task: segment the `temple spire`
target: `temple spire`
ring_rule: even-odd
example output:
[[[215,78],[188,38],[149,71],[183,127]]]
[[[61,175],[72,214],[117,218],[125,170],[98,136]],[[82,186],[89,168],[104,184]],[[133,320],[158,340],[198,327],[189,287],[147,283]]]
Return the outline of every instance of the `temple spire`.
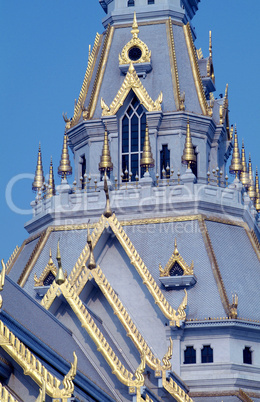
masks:
[[[111,158],[108,140],[108,137],[107,130],[105,130],[103,147],[102,152],[102,154],[100,158],[99,168],[100,172],[104,172],[105,171],[109,172],[113,170],[113,164]]]
[[[67,176],[72,174],[72,168],[70,164],[69,154],[68,149],[68,143],[67,145],[68,137],[65,131],[64,136],[62,153],[60,162],[60,166],[58,168],[58,174],[62,176],[62,179],[66,179]]]
[[[255,190],[256,194],[255,201],[255,207],[258,213],[260,210],[260,198],[259,181],[258,170],[256,166],[255,186]]]
[[[44,183],[44,176],[42,164],[42,160],[41,147],[40,142],[39,145],[38,156],[36,170],[34,180],[32,186],[32,190],[38,192],[42,187]]]
[[[143,149],[142,156],[140,163],[140,166],[145,168],[148,173],[149,166],[150,167],[154,167],[154,162],[153,155],[152,155],[150,142],[149,135],[148,127],[146,124],[145,136]]]
[[[229,169],[229,171],[231,174],[235,174],[235,175],[237,179],[239,175],[242,170],[242,164],[240,156],[239,148],[238,143],[238,139],[237,130],[235,126],[234,143],[233,152],[231,162]]]
[[[53,168],[52,157],[51,157],[49,173],[48,185],[47,194],[46,198],[51,198],[54,194],[55,196],[55,186],[54,179]]]
[[[249,171],[249,185],[247,191],[247,193],[250,198],[253,202],[255,202],[256,194],[252,169],[251,156],[251,154],[249,154],[248,173]]]
[[[242,169],[240,175],[240,180],[241,182],[244,186],[246,188],[248,187],[250,183],[249,182],[249,177],[247,165],[245,151],[244,144],[244,140],[242,140],[241,160],[242,165]]]
[[[189,120],[188,118],[187,125],[187,129],[185,143],[182,158],[182,163],[187,164],[189,169],[191,164],[194,163],[196,163],[196,157],[193,146],[191,136],[190,129],[190,125]]]

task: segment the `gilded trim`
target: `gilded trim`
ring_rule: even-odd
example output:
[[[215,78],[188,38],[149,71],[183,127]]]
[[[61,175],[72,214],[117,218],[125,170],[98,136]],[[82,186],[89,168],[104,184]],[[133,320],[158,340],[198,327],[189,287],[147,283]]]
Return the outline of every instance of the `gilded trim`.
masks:
[[[0,382],[0,401],[3,402],[18,402],[17,399],[14,398]]]
[[[59,286],[59,289],[78,318],[82,326],[86,331],[96,345],[98,350],[102,355],[109,365],[112,371],[116,376],[121,383],[129,387],[139,387],[144,385],[144,377],[141,371],[140,366],[145,364],[146,356],[144,353],[143,355],[141,364],[137,369],[134,375],[136,377],[133,381],[133,374],[128,371],[123,364],[116,355],[104,336],[95,323],[88,311],[67,280],[63,284]]]
[[[29,259],[26,264],[17,282],[17,284],[21,286],[22,287],[24,286],[31,272],[41,253],[43,248],[45,245],[52,230],[48,228],[48,229],[42,232],[36,245],[31,254]]]
[[[84,113],[85,115],[83,116],[84,120],[90,119],[93,117],[97,102],[105,70],[112,41],[113,36],[114,32],[114,28],[109,25],[108,25],[106,34],[101,54],[97,72],[94,83],[91,95],[89,104],[86,112]]]
[[[65,383],[63,389],[60,389],[61,382],[47,370],[37,358],[30,351],[4,324],[0,319],[0,346],[7,352],[10,357],[16,361],[23,370],[25,375],[29,375],[41,388],[44,380],[46,384],[46,393],[50,396],[54,398],[71,398],[74,390],[74,385],[72,390],[67,388],[67,386]]]
[[[178,315],[176,312],[171,306],[165,298],[163,294],[148,269],[145,265],[137,251],[127,235],[124,231],[118,220],[114,214],[108,218],[108,220],[111,228],[128,256],[130,260],[131,264],[133,264],[144,283],[153,297],[156,303],[161,310],[165,317],[169,319],[171,325],[181,326],[181,321],[186,320],[185,303],[187,294],[186,293],[182,302],[178,310]]]
[[[173,90],[176,107],[177,110],[184,110],[185,108],[184,104],[181,100],[180,88],[178,71],[176,55],[175,48],[174,38],[173,34],[172,21],[170,17],[169,18],[166,23],[166,28],[168,43],[170,54],[170,58],[171,70],[172,78]]]
[[[163,99],[162,92],[159,95],[155,103],[151,98],[147,92],[138,76],[134,67],[133,63],[131,62],[126,76],[116,96],[109,108],[101,97],[102,116],[110,116],[115,115],[120,108],[123,104],[127,96],[132,89],[140,101],[141,104],[146,108],[148,112],[157,111],[161,111],[161,104]]]
[[[246,232],[250,241],[251,244],[257,256],[259,261],[260,261],[260,244],[258,239],[256,235],[254,230],[246,230]]]
[[[82,113],[84,107],[84,103],[88,92],[91,80],[96,62],[98,54],[102,41],[102,36],[104,36],[97,33],[96,36],[91,54],[90,55],[88,61],[87,69],[85,74],[84,79],[77,103],[75,106],[73,118],[68,123],[67,129],[69,129],[76,125],[78,122]]]
[[[9,258],[6,264],[6,271],[9,272],[9,268],[10,268],[14,261],[17,256],[18,253],[20,249],[18,245],[17,245],[13,252]]]
[[[162,384],[164,388],[167,392],[174,397],[177,402],[193,402],[192,398],[190,398],[188,394],[171,378],[167,379],[166,377],[166,373],[164,372],[163,371],[162,378]]]
[[[214,277],[216,281],[219,292],[223,306],[227,316],[229,316],[230,312],[230,306],[229,302],[222,277],[220,271],[217,261],[216,257],[211,241],[205,221],[202,217],[200,220],[199,218],[199,225],[201,233],[202,234],[205,245],[207,252],[211,265]]]
[[[184,25],[183,28],[185,36],[188,51],[192,70],[195,84],[198,96],[199,101],[203,115],[208,115],[208,107],[206,98],[202,82],[198,63],[196,51],[193,41],[192,35],[189,22],[187,25]]]

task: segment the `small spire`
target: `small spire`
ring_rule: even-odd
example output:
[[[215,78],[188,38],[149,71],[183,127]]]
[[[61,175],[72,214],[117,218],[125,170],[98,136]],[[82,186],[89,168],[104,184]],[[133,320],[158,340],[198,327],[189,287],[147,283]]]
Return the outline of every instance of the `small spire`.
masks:
[[[209,57],[212,58],[212,33],[213,32],[209,31]]]
[[[104,141],[103,145],[102,154],[100,158],[99,168],[100,172],[104,172],[105,170],[108,172],[112,171],[113,169],[113,164],[111,158],[109,147],[107,130],[105,130],[104,137]]]
[[[48,185],[47,194],[46,198],[50,198],[55,195],[55,187],[54,178],[53,169],[52,156],[51,158],[50,165],[49,176]]]
[[[250,198],[254,203],[255,201],[256,195],[256,191],[253,176],[252,167],[251,158],[251,154],[249,154],[248,172],[249,176],[249,185],[247,191],[247,193]]]
[[[61,260],[60,249],[59,245],[59,241],[58,240],[57,249],[57,253],[56,257],[58,264],[58,271],[56,276],[55,281],[58,285],[60,285],[64,283],[65,279],[62,267]]]
[[[67,145],[68,137],[65,131],[64,135],[63,146],[61,158],[60,165],[58,168],[58,174],[62,176],[62,179],[66,179],[67,176],[72,174],[72,168],[70,164],[69,154],[68,149],[68,143]]]
[[[96,264],[93,251],[92,240],[90,234],[89,227],[89,223],[88,221],[87,230],[88,230],[87,241],[90,251],[90,255],[89,259],[88,268],[91,270],[96,268]]]
[[[142,157],[140,162],[140,166],[145,168],[148,173],[148,167],[154,167],[154,162],[153,155],[152,155],[150,142],[149,135],[148,127],[146,124],[145,136],[143,148]]]
[[[190,126],[189,119],[187,121],[187,129],[185,143],[182,158],[182,163],[187,164],[189,169],[191,164],[195,164],[196,162],[196,157],[193,146],[192,141],[190,130]]]
[[[131,32],[133,36],[133,39],[137,39],[138,38],[139,30],[136,16],[136,12],[134,12],[134,16],[133,21],[132,28]]]
[[[108,186],[107,181],[107,176],[106,171],[105,169],[104,182],[104,190],[106,197],[106,207],[104,213],[104,215],[106,218],[110,218],[108,217],[112,216],[112,213],[110,205],[109,194]]]
[[[36,192],[37,192],[42,189],[43,183],[44,185],[44,176],[42,164],[42,160],[41,147],[40,142],[39,145],[38,156],[36,170],[34,180],[32,186],[32,190]]]
[[[244,144],[244,140],[242,140],[241,160],[242,165],[242,169],[240,173],[240,180],[241,182],[244,186],[246,188],[248,187],[250,183],[249,182],[249,177],[247,165],[245,151]]]
[[[235,125],[234,143],[233,152],[231,162],[229,169],[229,171],[231,174],[235,174],[235,175],[237,179],[239,175],[242,170],[242,164],[240,156],[239,148],[238,144],[238,140],[237,129]]]
[[[175,237],[174,253],[174,256],[178,256],[179,254],[179,252],[177,246],[177,241]]]
[[[256,166],[255,186],[255,190],[256,194],[255,201],[255,207],[258,213],[260,210],[260,198],[259,181],[258,170]]]

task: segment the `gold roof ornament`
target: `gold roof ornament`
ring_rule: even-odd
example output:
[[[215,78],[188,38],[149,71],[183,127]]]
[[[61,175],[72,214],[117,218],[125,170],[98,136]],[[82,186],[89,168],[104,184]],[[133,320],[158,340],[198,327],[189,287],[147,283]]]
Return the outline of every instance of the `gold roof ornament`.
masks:
[[[72,174],[72,168],[70,164],[69,154],[68,149],[68,143],[67,145],[68,137],[65,131],[64,136],[62,153],[59,167],[58,168],[58,174],[62,176],[62,179],[66,179],[67,176]]]
[[[90,252],[89,259],[88,268],[91,270],[96,268],[96,264],[93,251],[92,240],[90,235],[89,226],[89,222],[87,226],[88,233],[87,237],[87,241],[89,248]]]
[[[249,154],[248,173],[249,171],[249,185],[247,191],[247,193],[250,198],[254,203],[255,201],[256,195],[256,191],[254,181],[252,169],[251,156],[251,154]]]
[[[240,173],[240,180],[241,182],[244,186],[246,188],[250,185],[248,169],[247,165],[245,151],[244,145],[244,141],[242,139],[241,161],[242,165],[242,169]]]
[[[35,287],[48,286],[45,281],[51,278],[49,277],[53,278],[51,277],[55,278],[57,274],[57,268],[54,263],[52,257],[52,253],[50,248],[49,255],[49,259],[47,264],[41,274],[39,278],[38,278],[36,274],[34,276],[34,285]],[[65,270],[65,274],[64,275],[66,279],[67,277],[67,273]]]
[[[110,153],[109,145],[108,140],[108,134],[106,128],[105,130],[104,137],[104,141],[103,145],[102,154],[100,158],[99,168],[100,172],[104,172],[105,171],[109,172],[113,170],[113,165]]]
[[[0,293],[3,289],[5,280],[6,268],[3,258],[1,261],[2,269],[0,275]],[[3,300],[2,301],[2,297],[0,294],[0,308],[2,308]]]
[[[59,285],[63,284],[65,282],[65,278],[62,267],[61,260],[60,249],[59,245],[59,241],[58,240],[57,249],[57,253],[56,257],[58,264],[58,272],[55,278],[55,282]]]
[[[187,121],[187,130],[184,148],[182,158],[182,163],[186,164],[188,165],[188,169],[190,169],[190,165],[196,163],[196,156],[194,150],[194,148],[192,142],[190,130],[190,126],[189,119]]]
[[[150,143],[148,126],[146,125],[145,135],[143,149],[142,153],[142,157],[140,161],[140,166],[145,168],[147,173],[150,167],[154,167],[154,161],[153,156],[151,151],[151,147]]]
[[[260,210],[260,198],[259,181],[258,170],[256,166],[255,186],[255,190],[256,194],[255,201],[255,207],[258,213]]]
[[[104,212],[104,216],[107,218],[110,218],[108,217],[112,216],[112,211],[110,206],[109,191],[107,181],[107,176],[106,171],[105,169],[104,182],[104,190],[106,197],[106,207]]]
[[[238,313],[237,309],[238,307],[238,298],[237,294],[233,295],[232,296],[232,304],[230,304],[229,309],[229,318],[232,319],[237,319]]]
[[[54,177],[53,168],[52,157],[51,157],[49,173],[48,185],[46,198],[50,198],[55,195],[55,188]]]
[[[237,180],[243,167],[242,164],[240,156],[239,148],[238,143],[238,139],[237,130],[235,126],[234,142],[233,151],[230,167],[229,166],[229,171],[231,174],[235,174]]]
[[[121,65],[133,63],[150,63],[151,59],[151,51],[149,51],[148,46],[138,38],[139,30],[136,16],[136,12],[134,12],[134,16],[133,21],[131,33],[132,34],[132,38],[124,47],[119,57],[119,64]]]
[[[39,147],[38,154],[36,170],[34,180],[32,186],[32,190],[36,192],[38,192],[42,187],[44,183],[44,176],[42,164],[42,161],[41,146],[39,142]]]
[[[194,273],[193,269],[194,265],[193,260],[190,266],[186,263],[180,254],[177,247],[177,241],[175,237],[174,247],[174,251],[164,269],[162,268],[161,264],[159,265],[160,277],[164,277],[171,276],[171,274],[175,274],[175,272],[174,272],[177,268],[178,274],[185,275],[193,275]]]

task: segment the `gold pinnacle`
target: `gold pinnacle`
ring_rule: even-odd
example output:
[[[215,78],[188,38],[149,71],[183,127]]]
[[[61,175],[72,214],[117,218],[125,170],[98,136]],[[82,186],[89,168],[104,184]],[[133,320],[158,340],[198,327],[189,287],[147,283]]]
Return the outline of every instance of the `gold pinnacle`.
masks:
[[[249,156],[248,170],[249,176],[249,185],[247,191],[247,193],[250,198],[254,203],[255,201],[256,195],[256,191],[254,183],[252,168],[251,157],[250,153]]]
[[[231,162],[229,169],[229,173],[237,175],[236,176],[237,179],[239,175],[242,170],[242,164],[240,156],[239,148],[238,143],[238,139],[237,130],[235,126],[234,143],[233,152]]]
[[[244,145],[244,141],[242,140],[241,160],[242,165],[242,169],[240,173],[240,180],[241,182],[244,186],[246,188],[248,187],[250,183],[249,182],[249,177],[247,165],[245,151]]]
[[[195,154],[190,131],[190,127],[189,118],[187,121],[187,129],[185,143],[182,158],[182,163],[187,164],[189,169],[191,164],[195,164],[196,162],[196,156]]]
[[[99,169],[102,173],[103,172],[106,170],[108,172],[113,170],[113,164],[111,158],[109,147],[107,130],[105,130],[103,147],[102,152],[102,154],[100,158]]]
[[[143,148],[142,157],[140,162],[140,166],[146,168],[146,170],[147,172],[149,167],[154,167],[154,162],[153,155],[152,155],[150,142],[149,135],[148,127],[146,124],[145,136]]]
[[[56,276],[55,281],[58,285],[60,285],[64,283],[65,279],[62,267],[61,260],[61,256],[60,251],[59,242],[58,240],[57,249],[57,253],[56,257],[58,264],[58,271]]]
[[[48,185],[47,194],[46,198],[51,198],[54,194],[55,196],[55,185],[54,181],[53,166],[52,159],[51,157],[50,165],[49,176]]]
[[[258,213],[260,210],[260,198],[259,181],[258,170],[256,166],[255,186],[256,195],[255,200],[255,207]]]
[[[58,174],[62,176],[62,179],[66,179],[67,176],[72,174],[72,168],[70,164],[69,154],[68,149],[68,143],[67,145],[68,138],[66,132],[64,133],[63,146],[61,158],[60,165],[58,168]]]
[[[34,180],[32,186],[32,190],[35,191],[39,191],[42,187],[44,183],[44,177],[42,163],[41,146],[39,142],[39,145],[38,156],[36,170]]]
[[[133,21],[132,28],[131,32],[133,36],[133,39],[137,39],[138,38],[138,34],[139,32],[137,20],[136,16],[136,12],[134,12],[134,16]]]

